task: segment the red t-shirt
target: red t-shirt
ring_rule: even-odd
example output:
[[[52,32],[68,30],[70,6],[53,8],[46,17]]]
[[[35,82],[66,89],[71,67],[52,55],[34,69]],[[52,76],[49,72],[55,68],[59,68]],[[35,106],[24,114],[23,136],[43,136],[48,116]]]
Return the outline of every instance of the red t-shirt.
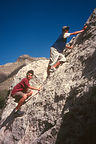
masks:
[[[30,84],[29,85],[29,80],[27,78],[23,78],[21,81],[21,82],[18,83],[13,89],[11,93],[11,95],[13,95],[17,92],[21,91],[25,93],[26,93],[28,88]]]

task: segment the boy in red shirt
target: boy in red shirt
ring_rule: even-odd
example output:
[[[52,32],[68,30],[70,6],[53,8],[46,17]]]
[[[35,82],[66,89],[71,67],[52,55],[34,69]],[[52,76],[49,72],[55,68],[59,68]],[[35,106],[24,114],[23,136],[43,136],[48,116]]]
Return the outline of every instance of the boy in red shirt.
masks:
[[[24,102],[28,97],[32,95],[33,91],[31,91],[33,90],[37,90],[40,91],[40,88],[37,88],[33,87],[29,84],[29,80],[33,78],[32,77],[34,74],[33,70],[29,70],[26,75],[26,78],[24,78],[21,80],[22,81],[18,83],[13,89],[11,93],[11,96],[14,98],[19,98],[20,99],[17,106],[14,111],[15,111],[16,114],[22,114],[25,112],[21,112],[20,109],[20,108]],[[29,89],[33,89],[31,90],[29,92],[28,90]]]

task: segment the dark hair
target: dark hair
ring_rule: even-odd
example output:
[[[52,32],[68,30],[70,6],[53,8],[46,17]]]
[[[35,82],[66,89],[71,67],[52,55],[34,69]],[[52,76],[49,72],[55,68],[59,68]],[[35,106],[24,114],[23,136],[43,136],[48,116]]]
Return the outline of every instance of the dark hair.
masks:
[[[27,76],[30,72],[33,76],[34,75],[34,71],[33,70],[29,70],[27,73]]]
[[[68,31],[70,27],[68,26],[63,26],[62,29],[62,30],[64,33],[67,29]]]

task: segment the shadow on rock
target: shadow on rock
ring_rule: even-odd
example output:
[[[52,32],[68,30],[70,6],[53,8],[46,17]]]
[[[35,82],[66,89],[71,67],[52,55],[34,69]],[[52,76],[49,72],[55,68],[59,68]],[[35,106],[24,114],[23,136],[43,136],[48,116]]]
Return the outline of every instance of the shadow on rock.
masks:
[[[76,90],[76,88],[72,90],[75,92],[70,93],[70,99],[67,100],[65,105],[67,105],[67,109],[69,106],[69,112],[65,114],[64,115],[65,108],[63,109],[62,116],[62,123],[58,133],[56,143],[54,144],[62,144],[62,141],[65,144],[92,144],[96,143],[96,86],[93,86],[95,87],[89,89],[89,92],[85,93],[82,97],[76,98],[76,95],[74,95]]]
[[[96,51],[95,51],[92,56],[91,56],[85,61],[82,60],[84,59],[81,60],[83,65],[85,65],[85,67],[82,73],[82,75],[86,77],[90,80],[92,78],[96,78]]]
[[[2,127],[6,127],[5,132],[7,129],[11,130],[11,127],[16,117],[21,117],[21,115],[18,115],[14,114],[14,109],[8,117],[7,117],[3,123],[1,122],[3,124],[0,125],[0,129],[2,129]]]

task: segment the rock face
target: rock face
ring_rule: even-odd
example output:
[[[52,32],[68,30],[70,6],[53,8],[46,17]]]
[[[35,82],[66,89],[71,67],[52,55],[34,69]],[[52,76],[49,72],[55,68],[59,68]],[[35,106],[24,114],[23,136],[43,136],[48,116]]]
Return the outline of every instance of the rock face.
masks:
[[[89,18],[86,23],[89,24],[88,29],[82,33],[77,36],[73,41],[74,47],[71,51],[66,51],[67,62],[60,66],[54,73],[50,75],[50,77],[46,79],[46,73],[48,62],[48,60],[41,60],[35,61],[31,63],[20,69],[14,78],[13,82],[12,87],[21,80],[29,69],[34,69],[35,75],[30,83],[37,87],[42,86],[41,90],[38,94],[35,90],[33,96],[23,105],[21,109],[25,111],[25,114],[21,117],[14,117],[13,110],[17,104],[15,103],[13,98],[9,96],[7,103],[7,105],[4,110],[2,114],[0,125],[1,125],[0,134],[0,143],[7,144],[94,144],[96,140],[95,136],[96,130],[96,8],[92,14]]]
[[[42,60],[46,60],[46,58],[41,57],[43,58],[35,58],[31,57],[28,55],[23,55],[19,57],[16,62],[12,63],[8,63],[4,65],[1,65],[0,68],[0,90],[5,89],[9,89],[12,83],[13,79],[13,77],[17,74],[20,69],[29,64],[35,61]]]

